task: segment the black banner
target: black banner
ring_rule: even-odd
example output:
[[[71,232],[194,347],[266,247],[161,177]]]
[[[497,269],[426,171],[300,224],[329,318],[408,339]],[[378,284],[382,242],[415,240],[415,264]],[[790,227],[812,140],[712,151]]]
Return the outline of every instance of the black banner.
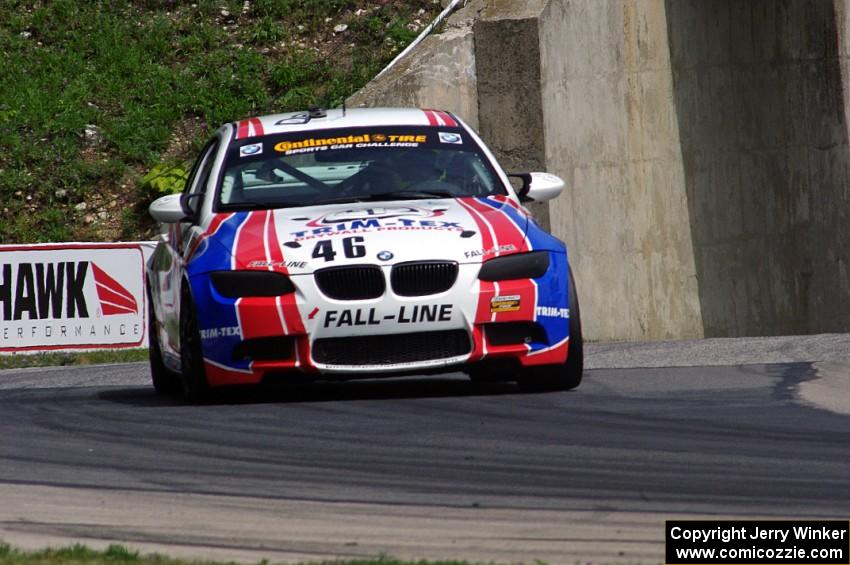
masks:
[[[803,520],[737,521],[691,521],[677,520],[666,522],[665,533],[666,556],[665,564],[672,565],[731,564],[739,565],[754,564],[850,565],[850,521]]]

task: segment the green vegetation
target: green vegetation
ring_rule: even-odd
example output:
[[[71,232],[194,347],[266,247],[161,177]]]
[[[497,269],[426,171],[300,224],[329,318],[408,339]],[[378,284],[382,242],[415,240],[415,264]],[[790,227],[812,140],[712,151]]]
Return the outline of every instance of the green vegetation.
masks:
[[[0,370],[15,368],[41,367],[117,363],[148,361],[148,348],[139,349],[117,350],[109,350],[78,352],[46,353],[7,355],[0,355]]]
[[[302,109],[316,104],[334,108],[369,80],[435,16],[441,6],[432,0],[158,0],[42,1],[0,0],[0,60],[5,76],[0,85],[0,243],[150,238],[152,225],[144,212],[148,203],[163,191],[173,190],[175,180],[212,130],[225,122],[253,115]]]
[[[161,163],[156,165],[141,179],[140,186],[143,192],[154,194],[172,194],[181,191],[189,177],[189,171],[183,166],[179,164],[173,164]]]
[[[140,557],[138,552],[132,552],[119,545],[110,545],[105,551],[96,551],[79,544],[68,547],[29,552],[21,551],[13,548],[7,544],[0,544],[0,565],[24,563],[33,564],[61,563],[65,564],[100,563],[109,563],[114,565],[123,564],[137,564],[146,562],[151,563],[166,563],[170,561],[156,557],[156,561]]]
[[[0,544],[0,565],[116,565],[214,565],[214,562],[205,562],[197,561],[191,562],[174,559],[159,555],[147,555],[143,556],[120,545],[110,545],[105,551],[96,551],[79,544],[70,547],[29,552],[14,549],[5,544]],[[406,561],[383,557],[373,559],[363,559],[343,561],[325,561],[321,565],[469,565],[464,561]],[[270,565],[265,560],[259,565]]]

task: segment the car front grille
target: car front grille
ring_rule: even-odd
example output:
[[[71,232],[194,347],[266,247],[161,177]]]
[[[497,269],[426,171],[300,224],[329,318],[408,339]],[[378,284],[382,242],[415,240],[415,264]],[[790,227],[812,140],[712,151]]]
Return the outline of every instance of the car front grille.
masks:
[[[386,285],[384,276],[379,266],[369,265],[359,265],[357,266],[333,267],[319,270],[315,272],[315,279],[321,292],[331,298],[341,300],[360,300],[376,298],[384,294]]]
[[[471,344],[468,334],[465,330],[449,330],[405,334],[362,336],[318,339],[313,344],[313,357],[316,362],[328,365],[381,365],[420,362],[454,357],[467,354],[471,351]]]
[[[424,261],[420,262],[412,262],[399,264],[393,267],[391,275],[391,284],[394,292],[401,296],[421,296],[435,294],[446,291],[454,285],[458,274],[458,266],[456,262],[438,261]]]

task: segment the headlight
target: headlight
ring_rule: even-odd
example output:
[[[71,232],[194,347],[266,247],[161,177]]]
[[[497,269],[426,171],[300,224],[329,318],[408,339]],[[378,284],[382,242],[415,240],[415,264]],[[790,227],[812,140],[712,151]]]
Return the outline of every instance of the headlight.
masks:
[[[492,259],[484,263],[479,273],[479,279],[486,281],[499,281],[515,279],[536,278],[541,276],[547,271],[549,264],[549,252],[545,251],[535,251],[537,252],[521,253]]]
[[[295,287],[288,276],[279,273],[258,271],[217,271],[210,274],[212,284],[216,291],[223,296],[230,298],[251,297],[268,297],[284,295],[295,291]]]

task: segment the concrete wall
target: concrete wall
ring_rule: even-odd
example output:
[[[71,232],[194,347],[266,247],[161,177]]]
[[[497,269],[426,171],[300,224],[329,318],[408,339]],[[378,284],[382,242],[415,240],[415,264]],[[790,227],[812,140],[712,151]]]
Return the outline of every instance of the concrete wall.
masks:
[[[499,160],[500,164],[508,171],[526,172],[547,170],[544,101],[541,90],[541,65],[540,14],[549,0],[527,0],[523,2],[512,0],[490,0],[486,8],[478,12],[474,25],[475,55],[477,74],[477,99],[479,111],[479,131]],[[532,203],[527,206],[534,214],[539,224],[547,229],[551,228],[548,203]]]
[[[547,165],[567,178],[573,191],[552,205],[552,229],[573,245],[577,276],[584,287],[588,333],[599,338],[652,339],[668,337],[766,335],[850,330],[850,272],[847,261],[850,246],[850,222],[847,126],[847,13],[845,0],[600,0],[584,1],[552,0],[541,18],[542,69],[547,131]],[[613,289],[614,300],[601,289]]]
[[[597,339],[652,339],[701,337],[702,323],[692,245],[670,59],[667,44],[664,3],[652,1],[595,0],[582,2],[552,1],[540,18],[547,163],[549,170],[566,178],[568,189],[551,207],[552,231],[568,241],[582,304],[586,334]]]
[[[831,0],[763,0],[708,2],[701,0],[665,0],[675,93],[675,108],[678,118],[705,335],[755,335],[845,331],[850,329],[848,253],[850,249],[850,221],[846,97],[842,91],[836,7]]]
[[[483,7],[483,0],[477,0],[470,3],[463,9],[450,16],[442,33],[428,36],[413,52],[401,60],[392,68],[373,81],[347,100],[348,107],[364,106],[373,107],[410,107],[433,108],[451,111],[462,117],[470,126],[478,129],[477,73],[475,65],[474,42],[472,26],[479,12]]]
[[[536,210],[569,245],[582,306],[585,335],[592,339],[651,339],[850,331],[850,197],[850,153],[846,112],[850,104],[850,0],[477,0],[453,18],[446,33],[429,39],[415,58],[392,75],[379,78],[354,100],[371,104],[435,106],[454,110],[478,128],[508,169],[548,170],[566,178],[568,190],[548,207]]]

